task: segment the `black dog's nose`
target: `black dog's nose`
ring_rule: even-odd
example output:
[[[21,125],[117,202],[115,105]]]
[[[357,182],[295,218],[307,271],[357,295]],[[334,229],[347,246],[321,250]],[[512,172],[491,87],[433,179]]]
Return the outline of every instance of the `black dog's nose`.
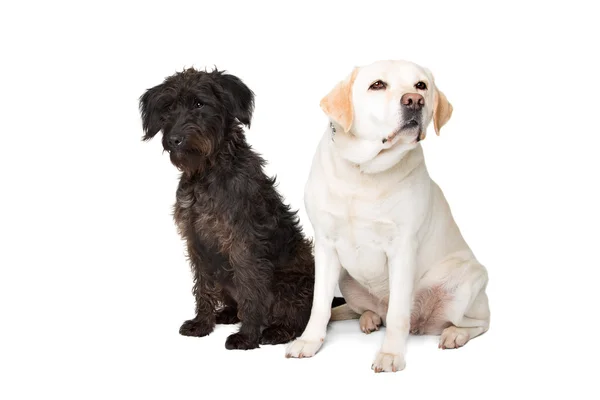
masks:
[[[173,136],[169,136],[166,141],[168,146],[172,149],[177,147],[181,145],[183,141],[183,140],[182,136],[176,135],[171,135]]]
[[[424,100],[423,96],[417,93],[407,93],[402,96],[401,100],[401,104],[406,108],[418,111],[422,109],[424,105]]]

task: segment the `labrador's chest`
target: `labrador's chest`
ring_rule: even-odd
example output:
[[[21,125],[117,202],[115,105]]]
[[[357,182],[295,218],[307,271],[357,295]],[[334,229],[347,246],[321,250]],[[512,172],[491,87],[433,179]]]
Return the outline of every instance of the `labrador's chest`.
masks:
[[[388,289],[388,269],[386,252],[402,228],[403,218],[398,215],[397,208],[402,202],[402,196],[379,186],[374,182],[365,179],[354,184],[332,180],[323,185],[311,195],[308,208],[311,220],[315,221],[324,240],[328,241],[335,249],[342,267],[355,279],[372,292],[385,295]]]
[[[315,230],[316,239],[325,241],[335,248],[342,266],[357,280],[373,292],[388,292],[388,256],[392,257],[398,250],[402,242],[416,237],[425,220],[429,203],[430,180],[425,167],[420,147],[408,153],[392,167],[377,173],[366,173],[340,157],[329,141],[324,137],[313,161],[311,173],[305,189],[305,201],[307,212]]]

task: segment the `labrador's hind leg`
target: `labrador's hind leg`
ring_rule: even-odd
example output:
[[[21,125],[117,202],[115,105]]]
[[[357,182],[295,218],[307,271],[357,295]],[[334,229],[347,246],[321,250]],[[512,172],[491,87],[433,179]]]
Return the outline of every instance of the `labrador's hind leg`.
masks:
[[[490,313],[487,295],[485,292],[488,280],[487,273],[484,267],[479,264],[472,264],[466,268],[464,273],[454,291],[453,299],[448,305],[445,314],[451,325],[444,329],[440,336],[439,347],[443,349],[452,349],[462,347],[470,340],[484,333],[489,329],[490,319]]]

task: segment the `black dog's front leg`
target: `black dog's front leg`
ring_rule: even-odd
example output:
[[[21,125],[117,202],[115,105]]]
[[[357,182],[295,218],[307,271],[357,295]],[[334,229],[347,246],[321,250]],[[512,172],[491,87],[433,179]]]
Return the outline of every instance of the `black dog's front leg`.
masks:
[[[193,293],[195,297],[196,307],[196,317],[183,323],[179,331],[181,335],[188,336],[195,336],[200,337],[208,335],[214,330],[216,322],[215,311],[219,297],[219,291],[216,287],[213,280],[202,271],[198,259],[192,259],[191,263],[194,274],[194,284]]]
[[[270,286],[272,270],[272,266],[266,261],[261,261],[251,256],[248,252],[244,252],[244,257],[236,258],[240,261],[234,267],[234,283],[238,292],[238,314],[241,320],[242,324],[238,332],[229,336],[226,342],[226,349],[241,349],[245,350],[252,349],[259,347],[259,342],[261,334],[261,327],[265,323],[267,314],[272,300],[271,295]]]

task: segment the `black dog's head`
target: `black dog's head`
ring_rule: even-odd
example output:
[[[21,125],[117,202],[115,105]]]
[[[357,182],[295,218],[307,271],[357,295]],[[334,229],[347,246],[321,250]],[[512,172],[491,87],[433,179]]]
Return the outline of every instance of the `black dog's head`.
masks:
[[[241,123],[249,127],[254,107],[254,94],[240,79],[235,76],[216,70],[208,72],[190,68],[166,78],[163,83],[147,90],[140,98],[139,104],[144,132],[143,140],[149,140],[160,131],[164,132],[162,143],[165,150],[169,152],[172,163],[182,171],[197,171],[214,155],[233,132],[232,128],[237,126]]]

